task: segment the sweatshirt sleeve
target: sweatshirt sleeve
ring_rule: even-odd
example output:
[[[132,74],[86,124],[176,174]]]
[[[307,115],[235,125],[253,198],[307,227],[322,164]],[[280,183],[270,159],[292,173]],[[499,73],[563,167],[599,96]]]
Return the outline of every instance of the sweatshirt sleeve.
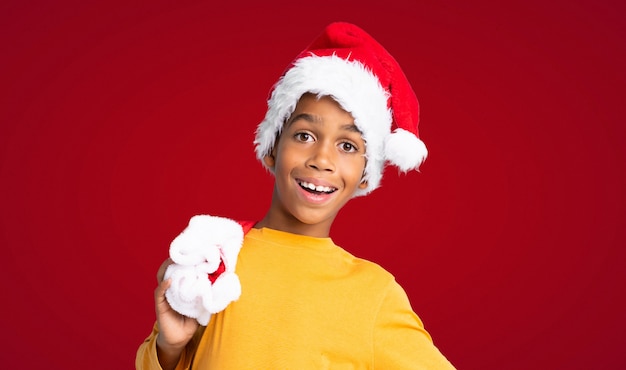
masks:
[[[434,345],[431,337],[425,329],[420,319],[411,308],[407,295],[400,285],[392,281],[382,303],[376,319],[374,331],[374,368],[379,369],[449,370],[455,368]]]
[[[155,323],[151,333],[139,347],[136,355],[135,366],[137,370],[162,370],[158,359],[156,345],[156,340],[158,333],[158,325]],[[178,364],[175,370],[185,370],[190,369],[191,363],[193,356],[193,351],[195,351],[195,345],[203,332],[199,330],[191,341],[187,349],[182,353]]]

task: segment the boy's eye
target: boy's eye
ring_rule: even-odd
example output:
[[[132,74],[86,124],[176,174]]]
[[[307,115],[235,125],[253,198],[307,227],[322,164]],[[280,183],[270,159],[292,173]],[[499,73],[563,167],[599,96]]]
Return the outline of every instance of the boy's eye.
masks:
[[[308,142],[313,140],[313,136],[308,133],[304,132],[299,132],[294,135],[296,139],[297,140],[303,142]]]
[[[340,147],[343,151],[348,152],[356,152],[357,150],[356,146],[348,142],[344,142],[340,144]]]

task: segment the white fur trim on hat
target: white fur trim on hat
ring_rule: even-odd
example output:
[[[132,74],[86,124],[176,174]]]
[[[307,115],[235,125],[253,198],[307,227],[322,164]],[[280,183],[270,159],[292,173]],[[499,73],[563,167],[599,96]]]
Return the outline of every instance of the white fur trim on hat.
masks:
[[[294,64],[275,85],[268,103],[268,110],[264,119],[258,126],[254,143],[257,157],[265,166],[263,158],[270,153],[286,121],[293,112],[301,96],[306,93],[312,93],[321,96],[330,96],[339,103],[342,108],[351,114],[366,143],[366,156],[367,160],[364,177],[369,185],[364,189],[358,189],[354,196],[367,194],[379,186],[386,157],[384,150],[384,140],[390,133],[392,122],[392,114],[388,106],[389,94],[381,85],[377,77],[359,62],[346,60],[335,55],[325,56],[313,55],[296,60]]]

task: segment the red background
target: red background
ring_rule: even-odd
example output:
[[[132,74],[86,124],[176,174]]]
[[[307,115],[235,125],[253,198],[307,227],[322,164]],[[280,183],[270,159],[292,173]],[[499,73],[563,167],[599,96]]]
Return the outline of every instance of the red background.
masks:
[[[1,89],[0,112],[0,244],[2,248],[2,297],[0,365],[4,368],[64,368],[115,369],[132,368],[136,350],[153,324],[153,291],[157,267],[167,255],[169,243],[195,214],[206,213],[242,219],[260,219],[269,203],[272,179],[254,159],[252,133],[264,114],[267,92],[289,61],[332,20],[352,21],[369,31],[398,59],[415,89],[422,106],[420,133],[432,153],[419,173],[401,175],[389,168],[380,188],[370,196],[352,201],[340,214],[331,236],[352,253],[379,262],[397,277],[440,348],[459,369],[626,369],[624,304],[625,221],[625,136],[626,30],[620,1],[443,2],[438,4],[409,1],[274,2],[257,5],[238,2],[155,1],[114,3],[15,1],[0,4]]]

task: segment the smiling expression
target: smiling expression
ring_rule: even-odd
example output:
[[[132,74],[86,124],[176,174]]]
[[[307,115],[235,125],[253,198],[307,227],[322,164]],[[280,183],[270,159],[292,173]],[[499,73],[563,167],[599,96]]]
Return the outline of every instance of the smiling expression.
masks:
[[[299,101],[293,113],[286,123],[271,154],[264,159],[269,168],[273,169],[275,176],[274,192],[270,209],[263,222],[267,227],[317,237],[327,237],[334,219],[341,208],[351,199],[358,188],[364,188],[368,185],[362,179],[366,162],[365,155],[366,145],[350,114],[341,108],[339,104],[329,97],[318,98],[311,94],[305,94]]]

